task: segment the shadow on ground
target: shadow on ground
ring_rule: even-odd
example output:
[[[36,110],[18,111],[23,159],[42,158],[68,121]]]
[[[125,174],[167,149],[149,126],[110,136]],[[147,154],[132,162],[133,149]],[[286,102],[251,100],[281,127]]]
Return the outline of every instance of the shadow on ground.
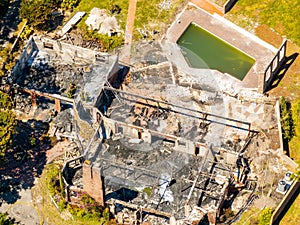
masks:
[[[283,78],[290,67],[296,59],[298,57],[299,53],[295,53],[287,57],[286,58],[283,63],[277,74],[274,77],[270,86],[269,87],[268,86],[266,91],[269,91],[275,88],[279,85],[280,82]]]
[[[48,137],[45,135],[49,129],[48,124],[40,121],[30,120],[26,122],[18,121],[17,127],[17,131],[13,138],[12,148],[7,151],[5,157],[7,161],[0,166],[0,198],[3,202],[10,203],[14,203],[20,198],[19,191],[22,189],[26,189],[31,188],[34,184],[35,178],[40,176],[46,163],[46,151],[51,147],[51,143]]]
[[[19,12],[20,4],[21,0],[16,0],[10,3],[10,7],[7,11],[6,15],[0,20],[0,45],[3,45],[6,41],[10,41],[12,42],[10,33],[15,31],[16,30],[17,30],[18,25],[21,20],[19,16]],[[4,9],[1,9],[0,11],[2,11],[3,10],[3,12],[1,12],[3,15],[4,10]]]

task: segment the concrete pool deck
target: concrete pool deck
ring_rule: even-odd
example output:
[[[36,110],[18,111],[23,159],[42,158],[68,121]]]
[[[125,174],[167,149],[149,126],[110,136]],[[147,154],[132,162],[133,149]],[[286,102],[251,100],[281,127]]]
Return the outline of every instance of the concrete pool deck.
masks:
[[[242,81],[241,81],[227,74],[220,75],[225,79],[232,83],[241,87],[254,89],[260,91],[263,85],[263,78],[265,70],[278,50],[276,48],[227,20],[221,16],[215,13],[211,14],[191,3],[189,3],[185,9],[178,16],[169,29],[166,37],[168,42],[176,44],[177,41],[190,24],[194,23],[198,25],[221,39],[234,46],[248,55],[256,61]],[[172,48],[172,55],[178,55],[176,64],[181,64],[183,69],[190,70],[197,70],[200,77],[202,76],[206,77],[208,72],[209,72],[210,76],[214,74],[220,74],[222,73],[206,69],[210,71],[205,71],[202,69],[187,68],[189,67],[185,61],[184,57],[181,57],[180,48]],[[215,80],[220,80],[216,78]]]

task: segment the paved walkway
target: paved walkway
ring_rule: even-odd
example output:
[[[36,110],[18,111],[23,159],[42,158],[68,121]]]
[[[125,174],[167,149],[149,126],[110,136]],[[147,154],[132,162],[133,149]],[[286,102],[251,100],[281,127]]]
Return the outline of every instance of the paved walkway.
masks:
[[[130,0],[129,3],[127,19],[126,26],[125,34],[124,39],[124,47],[122,50],[121,56],[120,60],[125,63],[130,64],[130,56],[132,39],[134,26],[134,21],[135,17],[136,7],[137,0]]]
[[[20,197],[16,202],[12,204],[4,202],[0,205],[0,212],[8,212],[8,214],[18,222],[23,225],[37,225],[41,224],[42,218],[40,218],[39,212],[37,208],[33,205],[32,199],[31,188],[29,189],[21,189],[19,193]]]
[[[125,38],[125,44],[129,44],[130,45],[132,41],[132,36],[134,25],[135,14],[136,10],[136,6],[137,0],[130,0],[129,3],[128,13],[126,25],[125,35],[124,40]]]

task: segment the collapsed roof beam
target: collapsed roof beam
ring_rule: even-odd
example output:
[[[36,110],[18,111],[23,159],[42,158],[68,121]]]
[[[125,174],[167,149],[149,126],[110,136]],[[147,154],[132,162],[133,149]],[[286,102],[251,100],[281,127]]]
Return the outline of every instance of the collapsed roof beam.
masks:
[[[204,119],[209,122],[211,122],[223,125],[232,127],[250,132],[257,132],[250,129],[251,127],[251,123],[238,120],[218,115],[206,112],[188,108],[170,103],[159,100],[141,96],[139,95],[127,92],[117,89],[110,87],[106,86],[102,89],[120,93],[118,94],[123,95],[122,98],[126,99],[125,95],[130,96],[136,98],[136,99],[131,99],[127,98],[128,101],[133,101],[146,106],[155,107],[155,106],[162,109],[169,111],[187,116],[192,117],[203,120]],[[240,127],[235,125],[229,124],[225,122],[222,122],[207,118],[208,116],[236,123],[241,124],[241,126]],[[178,108],[177,110],[163,107],[162,105],[173,106],[171,107]],[[155,104],[151,104],[140,101],[138,99],[143,99],[143,100],[152,102]],[[189,112],[193,112],[202,115],[202,117],[193,115]],[[183,112],[179,111],[179,109],[187,111],[188,112]],[[246,128],[242,127],[245,124]]]

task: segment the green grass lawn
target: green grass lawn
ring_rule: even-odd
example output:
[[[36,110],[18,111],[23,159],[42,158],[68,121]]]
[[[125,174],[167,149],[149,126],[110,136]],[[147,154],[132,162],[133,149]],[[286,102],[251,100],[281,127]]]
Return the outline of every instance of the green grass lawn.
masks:
[[[134,35],[135,39],[140,38],[144,35],[142,33],[144,32],[150,36],[150,39],[154,31],[165,32],[169,24],[170,24],[174,21],[175,17],[182,8],[187,4],[188,0],[175,0],[171,1],[171,4],[168,4],[168,1],[158,0],[146,1],[148,0],[137,0],[137,6],[135,20],[135,30]]]
[[[166,31],[167,26],[173,21],[177,13],[185,6],[188,1],[186,0],[173,0],[170,5],[161,3],[169,1],[157,0],[150,1],[142,0],[137,0],[137,6],[136,10],[134,28],[133,39],[137,40],[144,36],[141,34],[146,33],[149,39],[155,30],[161,33]],[[88,0],[81,0],[81,1],[74,11],[84,11],[88,14],[91,9],[95,7],[102,9],[107,9],[109,12],[113,5],[118,5],[121,9],[121,13],[116,16],[122,29],[125,31],[127,16],[128,12],[128,8],[129,0],[96,0],[92,1]],[[82,29],[86,29],[85,21],[87,17],[87,15],[77,26]]]
[[[280,225],[298,225],[300,220],[300,194],[296,199],[293,204],[289,209],[284,218],[281,220]]]
[[[95,7],[102,9],[106,9],[109,13],[110,11],[114,5],[118,5],[121,9],[121,13],[116,16],[122,29],[125,29],[126,22],[128,11],[128,7],[129,1],[127,0],[92,0],[94,1],[86,0],[81,0],[78,6],[76,7],[74,11],[85,11],[87,14],[84,18],[78,25],[81,28],[86,27],[85,22],[91,9]]]
[[[267,25],[283,36],[285,36],[292,40],[294,43],[300,46],[300,21],[299,16],[300,8],[300,4],[299,0],[263,0],[265,1],[257,0],[239,0],[233,8],[228,14],[230,19],[244,27],[248,27],[249,28],[253,27],[258,23]]]

